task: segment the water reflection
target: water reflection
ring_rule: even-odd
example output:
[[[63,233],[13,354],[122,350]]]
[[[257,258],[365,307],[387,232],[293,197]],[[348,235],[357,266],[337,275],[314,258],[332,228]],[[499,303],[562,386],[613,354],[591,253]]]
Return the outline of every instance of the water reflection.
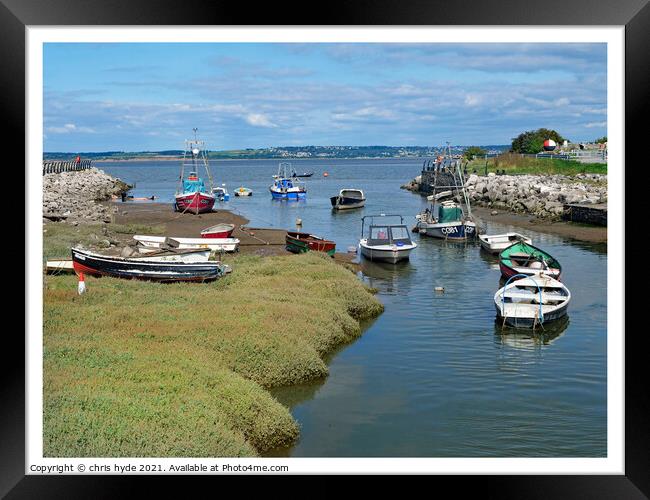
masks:
[[[524,349],[528,350],[535,349],[539,349],[545,346],[549,346],[565,333],[570,323],[568,315],[534,330],[528,330],[513,328],[503,324],[499,319],[495,320],[494,329],[494,333],[495,343],[516,349]]]

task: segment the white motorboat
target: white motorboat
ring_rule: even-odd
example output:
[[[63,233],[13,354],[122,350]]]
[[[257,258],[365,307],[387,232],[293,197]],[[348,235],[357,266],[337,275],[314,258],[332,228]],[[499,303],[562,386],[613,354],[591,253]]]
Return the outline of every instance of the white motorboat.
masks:
[[[515,275],[506,282],[505,286],[496,292],[494,300],[498,318],[502,320],[504,324],[515,327],[532,328],[563,317],[566,315],[571,296],[569,289],[562,283],[550,277],[539,275],[533,276]]]
[[[515,232],[508,232],[508,233],[493,235],[482,234],[478,235],[480,242],[482,248],[488,252],[495,254],[500,252],[517,242],[522,241],[530,245],[532,244],[532,239]]]
[[[412,241],[407,227],[403,222],[403,217],[399,215],[394,215],[378,214],[380,215],[366,216],[362,217],[362,231],[359,246],[361,254],[370,260],[394,263],[403,260],[407,260],[412,250],[416,248],[417,244]],[[387,217],[400,217],[400,224],[388,224],[383,220]],[[366,218],[370,219],[367,235],[364,235],[365,223]],[[376,222],[377,218],[381,222]]]
[[[350,189],[341,189],[338,196],[331,197],[330,199],[333,210],[344,210],[364,207],[366,199],[362,190],[349,188]]]

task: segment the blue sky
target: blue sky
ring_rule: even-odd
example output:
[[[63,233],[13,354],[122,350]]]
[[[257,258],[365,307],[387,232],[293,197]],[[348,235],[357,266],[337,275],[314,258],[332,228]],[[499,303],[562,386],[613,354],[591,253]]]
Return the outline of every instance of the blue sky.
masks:
[[[522,131],[544,127],[554,129],[574,141],[592,140],[607,134],[606,44],[369,44],[297,44],[249,43],[225,44],[153,43],[125,44],[49,43],[44,46],[44,151],[133,151],[181,149],[195,126],[211,150],[308,145],[440,145],[446,142],[463,145],[507,144]]]

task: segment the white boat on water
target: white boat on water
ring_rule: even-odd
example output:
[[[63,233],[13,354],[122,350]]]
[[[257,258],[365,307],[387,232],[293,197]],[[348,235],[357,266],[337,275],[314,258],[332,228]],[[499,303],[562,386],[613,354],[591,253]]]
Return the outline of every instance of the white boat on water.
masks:
[[[479,240],[482,248],[488,252],[495,254],[500,252],[518,241],[523,241],[531,246],[532,242],[532,239],[515,232],[508,232],[508,233],[493,235],[482,234],[478,235]]]
[[[364,207],[366,199],[362,190],[358,189],[349,188],[347,189],[341,189],[338,196],[331,197],[330,199],[333,210],[344,210]]]
[[[378,215],[362,217],[362,231],[359,246],[361,254],[370,260],[394,263],[403,260],[407,260],[412,250],[418,246],[411,239],[407,226],[403,224],[403,217],[399,215],[392,215],[380,214]],[[384,217],[400,217],[400,224],[389,224],[384,221]],[[367,236],[364,237],[365,218],[370,218]],[[380,219],[382,222],[375,222],[375,219]]]
[[[562,283],[550,277],[538,275],[530,277],[523,275],[514,275],[504,286],[495,293],[494,300],[498,318],[506,325],[525,328],[534,328],[565,316],[567,311],[571,296],[569,289]]]
[[[134,235],[133,239],[137,241],[141,248],[157,248],[166,247],[184,249],[205,249],[213,252],[215,251],[234,252],[239,249],[240,240],[236,238],[193,238],[173,237],[142,235]]]

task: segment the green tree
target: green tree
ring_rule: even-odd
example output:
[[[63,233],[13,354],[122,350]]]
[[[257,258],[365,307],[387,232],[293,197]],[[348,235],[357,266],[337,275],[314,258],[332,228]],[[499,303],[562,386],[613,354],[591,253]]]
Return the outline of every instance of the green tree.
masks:
[[[553,140],[559,144],[565,140],[557,131],[545,128],[541,128],[536,130],[524,132],[512,140],[511,151],[513,152],[534,154],[540,152],[543,147],[543,142],[547,139]]]
[[[594,142],[598,144],[602,144],[608,142],[607,140],[607,136],[603,136],[603,137],[596,139]]]
[[[482,156],[486,154],[485,150],[477,146],[469,146],[464,152],[464,157],[469,160],[475,159],[473,158],[477,156]]]

